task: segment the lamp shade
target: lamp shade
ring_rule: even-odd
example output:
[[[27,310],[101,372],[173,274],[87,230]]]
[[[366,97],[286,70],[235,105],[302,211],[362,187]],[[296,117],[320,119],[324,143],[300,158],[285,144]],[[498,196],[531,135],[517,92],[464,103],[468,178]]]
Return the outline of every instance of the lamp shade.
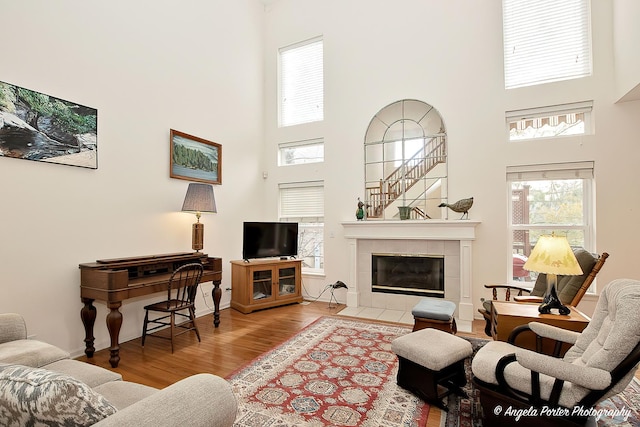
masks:
[[[528,259],[523,266],[524,269],[541,273],[560,275],[581,275],[583,272],[565,236],[557,236],[553,234],[540,236]]]
[[[213,189],[212,185],[208,184],[190,183],[188,187],[182,208],[182,211],[197,212],[210,212],[214,213],[217,212]]]

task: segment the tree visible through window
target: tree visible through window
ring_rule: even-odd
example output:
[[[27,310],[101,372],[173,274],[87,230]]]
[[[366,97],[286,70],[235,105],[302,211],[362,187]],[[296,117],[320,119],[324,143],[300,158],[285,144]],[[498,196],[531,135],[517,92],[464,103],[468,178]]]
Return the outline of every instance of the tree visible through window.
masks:
[[[521,270],[521,263],[528,257],[540,236],[553,233],[566,236],[572,247],[582,247],[593,252],[592,190],[593,170],[590,161],[585,164],[569,164],[565,170],[531,170],[519,172],[507,172],[507,176],[512,200],[511,205],[510,224],[512,244],[513,280],[526,281],[535,280],[536,273]]]

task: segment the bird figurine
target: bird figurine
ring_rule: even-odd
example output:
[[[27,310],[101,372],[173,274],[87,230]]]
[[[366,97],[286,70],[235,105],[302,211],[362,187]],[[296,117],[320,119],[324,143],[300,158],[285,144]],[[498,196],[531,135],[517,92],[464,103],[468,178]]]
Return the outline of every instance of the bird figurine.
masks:
[[[462,217],[459,219],[463,219],[466,216],[468,220],[468,210],[472,207],[473,203],[473,197],[469,197],[471,198],[462,199],[452,204],[445,203],[441,203],[438,207],[447,207],[453,211],[458,213],[462,213]]]

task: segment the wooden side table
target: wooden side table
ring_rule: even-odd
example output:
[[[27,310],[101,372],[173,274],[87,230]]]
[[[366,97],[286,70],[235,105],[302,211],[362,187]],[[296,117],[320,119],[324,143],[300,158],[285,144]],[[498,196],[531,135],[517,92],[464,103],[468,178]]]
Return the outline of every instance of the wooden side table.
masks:
[[[549,314],[540,314],[538,311],[538,304],[533,304],[497,301],[492,301],[492,336],[494,340],[507,341],[510,334],[517,326],[523,325],[533,321],[548,324],[572,331],[581,332],[585,329],[591,319],[574,307],[568,306],[571,311],[569,315]],[[526,332],[519,335],[515,343],[520,347],[535,350],[535,335],[531,332]],[[543,352],[550,355],[553,349],[550,341],[543,343]],[[564,354],[570,346],[565,345],[561,354]]]

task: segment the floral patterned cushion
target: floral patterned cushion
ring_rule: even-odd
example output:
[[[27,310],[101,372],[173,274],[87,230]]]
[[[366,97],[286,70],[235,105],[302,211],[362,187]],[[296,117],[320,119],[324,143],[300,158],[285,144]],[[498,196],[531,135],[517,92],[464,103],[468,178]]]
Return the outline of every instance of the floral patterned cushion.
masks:
[[[11,426],[89,426],[116,412],[116,408],[85,384],[69,376],[52,372],[47,370],[19,365],[0,365],[0,418],[2,425]]]

